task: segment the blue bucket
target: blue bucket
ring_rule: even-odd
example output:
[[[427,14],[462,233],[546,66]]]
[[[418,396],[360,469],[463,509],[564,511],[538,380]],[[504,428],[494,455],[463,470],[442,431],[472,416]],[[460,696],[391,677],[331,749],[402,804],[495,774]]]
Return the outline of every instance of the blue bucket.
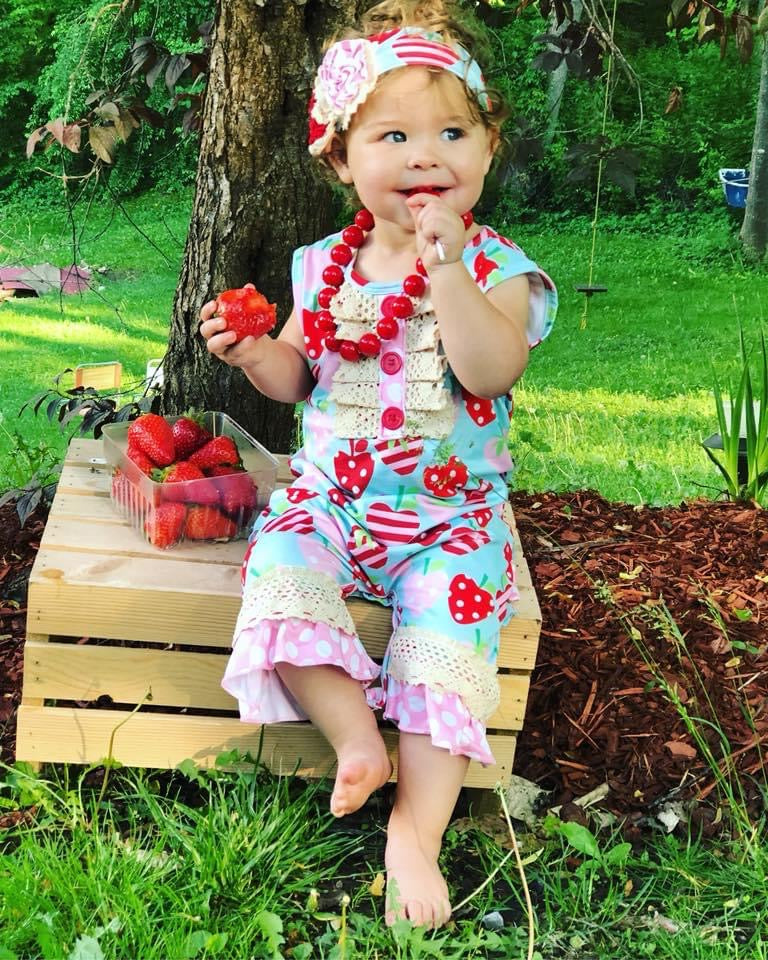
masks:
[[[746,169],[724,168],[719,171],[720,180],[724,189],[727,205],[738,208],[744,208],[746,205],[749,182],[749,177]]]

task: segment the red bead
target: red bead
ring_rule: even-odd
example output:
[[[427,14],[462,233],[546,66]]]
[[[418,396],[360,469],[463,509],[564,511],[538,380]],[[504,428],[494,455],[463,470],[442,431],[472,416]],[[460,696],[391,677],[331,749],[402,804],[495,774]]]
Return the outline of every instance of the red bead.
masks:
[[[336,264],[331,264],[323,270],[322,278],[325,283],[333,287],[339,287],[343,284],[344,276],[341,267]]]
[[[365,237],[362,229],[356,225],[351,225],[344,229],[342,233],[342,240],[351,247],[358,248],[363,244]]]
[[[351,362],[357,362],[360,358],[360,354],[357,346],[353,341],[347,340],[341,341],[339,352],[344,360]]]
[[[425,277],[428,275],[427,270],[422,261],[419,257],[416,262],[416,268],[418,273]]]
[[[342,266],[345,266],[349,264],[353,258],[353,253],[350,247],[345,244],[338,244],[331,248],[331,258],[333,262]]]
[[[367,232],[373,229],[375,221],[373,215],[368,210],[363,208],[357,212],[354,218],[355,224],[363,230]]]
[[[396,295],[387,295],[382,301],[380,308],[383,317],[390,317],[394,316],[393,309],[394,302],[398,299]]]
[[[381,342],[378,336],[372,333],[367,333],[361,336],[357,344],[357,348],[362,355],[369,357],[374,357],[378,355],[381,349]]]
[[[417,298],[423,297],[426,287],[426,283],[422,276],[417,274],[413,274],[406,277],[403,283],[403,290],[405,294]]]
[[[394,317],[401,319],[406,319],[413,315],[413,305],[410,299],[405,296],[399,296],[393,301],[391,309]]]
[[[397,334],[399,329],[399,325],[397,321],[391,317],[387,317],[385,316],[377,322],[376,329],[379,336],[382,340],[392,340]]]
[[[324,310],[319,313],[317,320],[317,328],[322,331],[328,333],[334,333],[336,329],[336,324],[332,314],[328,310]]]
[[[320,307],[327,309],[330,305],[332,299],[338,291],[333,287],[323,287],[318,294],[318,303]]]
[[[341,342],[332,336],[326,336],[324,339],[324,345],[327,350],[334,353],[339,352],[341,346]]]
[[[469,229],[472,225],[474,221],[474,217],[472,211],[468,211],[461,215],[461,218],[464,224],[465,229]]]

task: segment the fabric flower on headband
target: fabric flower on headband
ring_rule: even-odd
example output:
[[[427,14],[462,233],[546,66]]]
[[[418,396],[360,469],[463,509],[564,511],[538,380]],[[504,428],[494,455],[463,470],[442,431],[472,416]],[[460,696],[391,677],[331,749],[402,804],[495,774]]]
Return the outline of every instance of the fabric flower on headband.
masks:
[[[309,147],[311,155],[318,156],[324,152],[336,131],[346,130],[353,115],[375,86],[378,74],[372,43],[364,39],[347,39],[334,44],[328,50],[321,64],[316,77],[313,95],[310,101],[310,128]]]
[[[434,69],[445,69],[462,79],[475,94],[483,109],[489,109],[490,103],[480,67],[462,46],[445,44],[440,35],[413,28],[391,30],[365,39],[346,39],[333,44],[327,51],[319,68],[309,104],[309,151],[314,157],[325,153],[335,133],[346,130],[355,112],[373,90],[379,77],[392,69],[408,66],[424,66]]]

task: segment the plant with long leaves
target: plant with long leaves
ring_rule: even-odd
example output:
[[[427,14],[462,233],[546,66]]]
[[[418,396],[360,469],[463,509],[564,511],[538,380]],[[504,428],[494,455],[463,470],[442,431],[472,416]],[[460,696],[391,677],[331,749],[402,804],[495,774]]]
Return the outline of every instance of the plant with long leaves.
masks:
[[[766,346],[765,334],[761,332],[761,345],[759,365],[754,381],[744,335],[741,329],[740,342],[742,362],[740,378],[736,390],[729,383],[727,399],[730,404],[730,412],[726,411],[726,400],[716,377],[714,383],[714,395],[723,453],[715,452],[704,444],[705,451],[724,477],[728,495],[734,499],[765,505],[768,500],[768,352]],[[740,478],[739,463],[743,446],[746,450],[746,483]],[[742,423],[744,427],[744,437],[742,437]]]

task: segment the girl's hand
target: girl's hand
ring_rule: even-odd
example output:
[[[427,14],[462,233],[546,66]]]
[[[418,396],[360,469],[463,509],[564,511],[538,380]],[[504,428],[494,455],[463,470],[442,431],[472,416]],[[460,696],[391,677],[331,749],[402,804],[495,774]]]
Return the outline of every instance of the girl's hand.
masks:
[[[411,195],[406,201],[414,220],[416,231],[416,240],[417,252],[427,270],[437,266],[461,261],[465,243],[466,229],[460,216],[437,197],[427,193]],[[442,261],[439,256],[436,241],[441,244],[445,257]]]
[[[199,332],[206,342],[208,352],[230,366],[246,368],[261,358],[263,348],[258,344],[270,338],[255,338],[249,335],[236,344],[236,331],[227,329],[226,322],[223,318],[216,316],[217,301],[215,299],[208,302],[201,308]]]

